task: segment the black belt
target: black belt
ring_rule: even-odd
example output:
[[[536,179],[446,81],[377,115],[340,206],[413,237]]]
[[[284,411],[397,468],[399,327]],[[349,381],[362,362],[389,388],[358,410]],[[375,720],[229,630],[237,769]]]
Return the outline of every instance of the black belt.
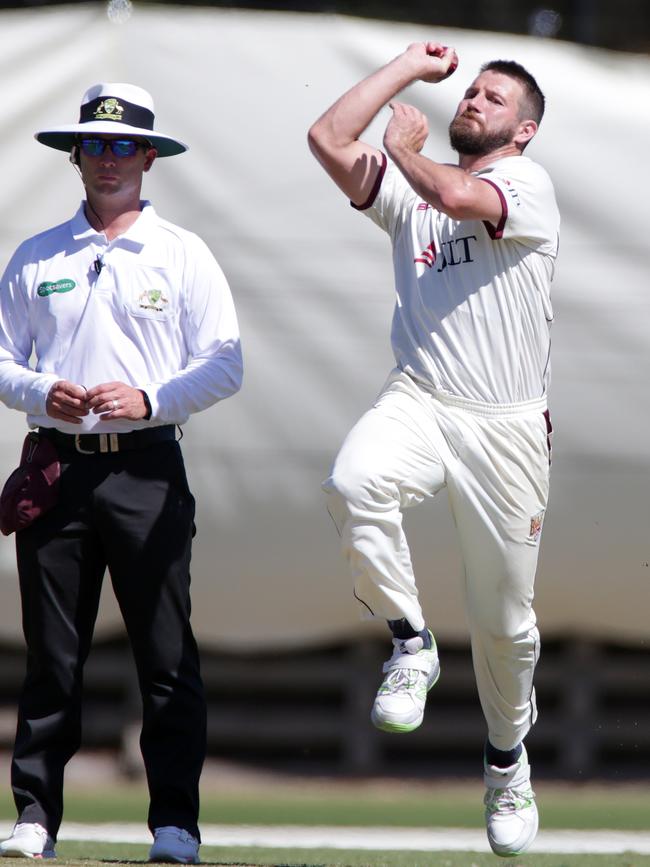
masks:
[[[146,448],[165,441],[176,440],[175,425],[166,425],[151,428],[121,433],[81,434],[72,434],[64,433],[54,428],[39,428],[39,435],[51,440],[58,448],[83,454],[107,454]]]

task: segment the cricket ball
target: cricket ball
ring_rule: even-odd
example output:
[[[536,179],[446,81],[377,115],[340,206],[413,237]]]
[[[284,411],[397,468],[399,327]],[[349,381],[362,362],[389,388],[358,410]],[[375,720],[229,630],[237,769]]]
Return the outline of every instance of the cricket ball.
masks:
[[[458,66],[458,56],[454,50],[451,63],[445,77],[446,79],[454,73]]]

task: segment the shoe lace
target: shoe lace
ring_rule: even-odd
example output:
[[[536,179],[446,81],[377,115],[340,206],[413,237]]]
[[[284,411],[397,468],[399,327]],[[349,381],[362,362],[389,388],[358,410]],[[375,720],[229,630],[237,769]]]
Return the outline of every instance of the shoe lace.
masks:
[[[530,805],[534,797],[534,793],[531,789],[525,790],[510,788],[488,790],[484,799],[484,803],[491,813],[505,813],[514,812]]]
[[[390,672],[382,684],[381,691],[396,694],[410,692],[418,687],[420,680],[424,678],[421,671],[413,669],[400,668]]]

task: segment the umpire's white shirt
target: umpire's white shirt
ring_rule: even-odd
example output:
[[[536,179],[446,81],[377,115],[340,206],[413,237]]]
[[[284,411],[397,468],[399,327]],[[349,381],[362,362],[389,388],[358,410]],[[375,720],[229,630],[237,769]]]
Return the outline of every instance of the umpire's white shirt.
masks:
[[[241,385],[242,365],[238,326],[233,301],[226,278],[205,243],[198,236],[161,219],[146,201],[136,223],[110,243],[86,221],[83,203],[73,219],[23,242],[12,258],[0,283],[0,398],[8,407],[27,412],[29,426],[53,426],[70,433],[122,431],[185,421],[191,415],[236,392]],[[46,416],[45,401],[52,384],[61,379],[87,387],[118,380],[147,391],[153,409],[150,421],[118,419],[103,422],[98,415],[88,414],[79,426]]]
[[[394,164],[389,164],[375,199],[365,213],[391,236],[397,297],[392,328],[392,346],[398,366],[428,388],[470,400],[503,406],[544,398],[549,380],[550,325],[552,318],[550,287],[558,245],[559,217],[552,182],[543,168],[523,155],[500,159],[477,174],[496,188],[502,202],[502,217],[497,227],[478,220],[453,220],[419,198]]]

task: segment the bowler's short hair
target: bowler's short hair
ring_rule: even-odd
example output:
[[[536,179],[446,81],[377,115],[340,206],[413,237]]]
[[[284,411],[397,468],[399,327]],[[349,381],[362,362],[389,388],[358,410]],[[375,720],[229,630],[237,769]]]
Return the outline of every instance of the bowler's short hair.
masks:
[[[480,72],[493,71],[506,75],[517,80],[522,84],[524,91],[524,97],[520,106],[520,120],[532,119],[539,125],[542,119],[545,108],[545,98],[534,77],[520,64],[511,60],[494,60],[481,65]]]

